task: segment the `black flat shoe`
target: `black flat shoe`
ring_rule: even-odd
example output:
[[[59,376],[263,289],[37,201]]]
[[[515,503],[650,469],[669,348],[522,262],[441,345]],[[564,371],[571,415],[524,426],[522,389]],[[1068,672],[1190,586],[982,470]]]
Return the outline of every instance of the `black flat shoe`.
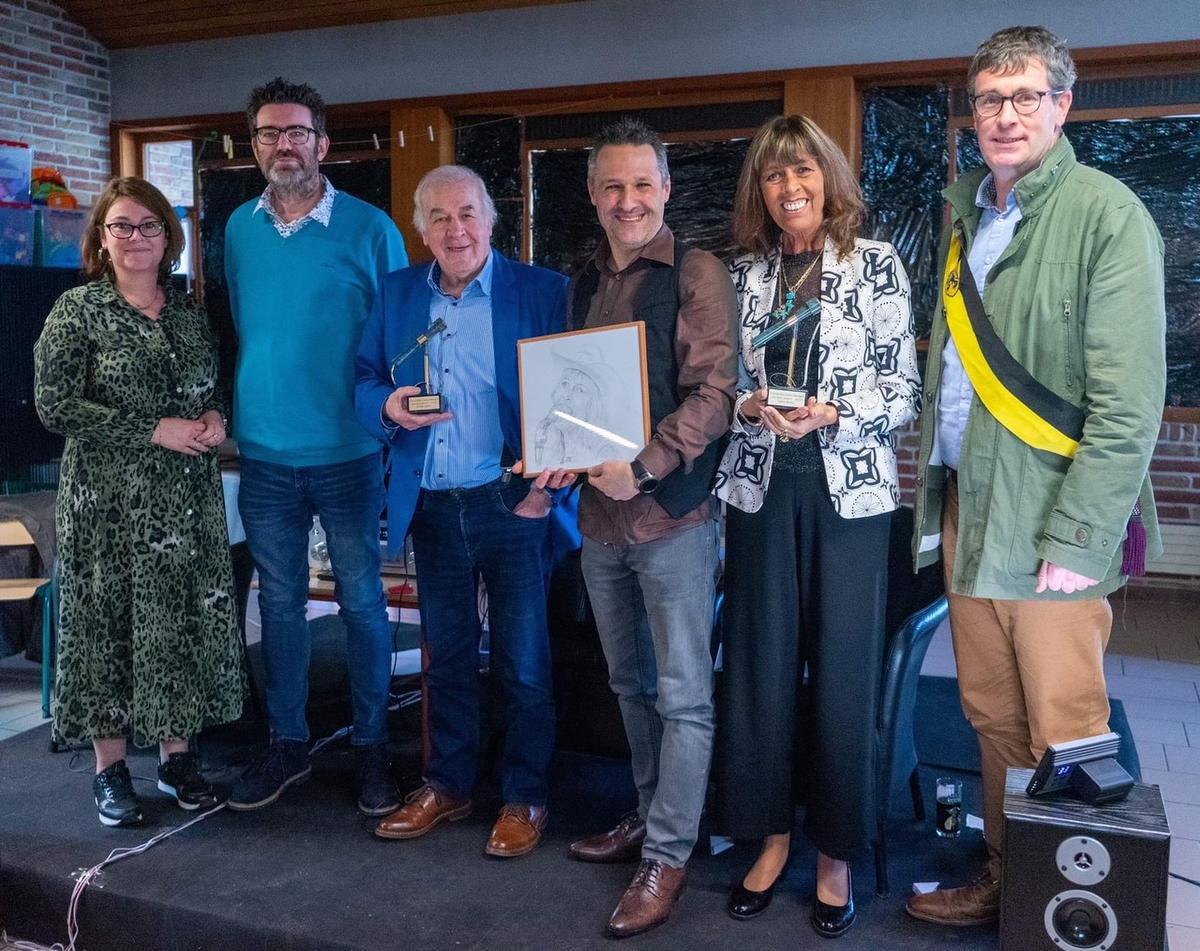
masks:
[[[749,920],[764,912],[769,906],[772,900],[776,882],[763,891],[754,891],[745,887],[740,881],[731,893],[727,907],[728,915],[737,920]]]
[[[821,937],[836,938],[845,933],[854,923],[856,914],[852,891],[852,881],[849,868],[847,865],[847,880],[849,895],[847,903],[839,906],[828,905],[814,896],[814,905],[810,920],[813,928]]]

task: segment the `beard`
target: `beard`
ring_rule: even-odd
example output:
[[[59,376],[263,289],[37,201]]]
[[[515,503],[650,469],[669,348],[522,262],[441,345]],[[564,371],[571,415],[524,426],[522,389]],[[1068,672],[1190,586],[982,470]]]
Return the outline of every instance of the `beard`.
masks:
[[[286,200],[302,198],[312,195],[320,186],[320,178],[319,163],[315,149],[311,151],[298,149],[290,153],[285,153],[285,157],[291,157],[295,159],[296,164],[290,167],[282,168],[277,164],[278,156],[273,156],[264,169],[264,174],[277,194]]]

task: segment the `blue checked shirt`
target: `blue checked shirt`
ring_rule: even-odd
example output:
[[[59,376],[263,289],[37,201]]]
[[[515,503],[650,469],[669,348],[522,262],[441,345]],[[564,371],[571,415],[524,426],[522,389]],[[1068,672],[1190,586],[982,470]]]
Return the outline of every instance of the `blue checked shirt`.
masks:
[[[421,481],[422,489],[442,490],[481,486],[500,477],[504,439],[499,419],[493,339],[491,291],[494,255],[490,254],[478,277],[469,284],[458,300],[440,290],[440,268],[435,262],[427,278],[432,290],[428,322],[443,318],[448,328],[429,343],[430,377],[433,389],[443,395],[445,406],[454,415],[451,420],[431,426]]]
[[[938,423],[932,459],[957,470],[960,463],[961,451],[970,408],[975,396],[973,386],[966,372],[952,337],[948,337],[942,356],[943,363],[938,404]],[[975,239],[969,252],[968,263],[981,298],[984,294],[990,269],[1012,240],[1022,214],[1017,202],[1015,189],[1010,191],[1004,211],[997,211],[994,178],[989,174],[980,185],[975,202],[983,210]]]

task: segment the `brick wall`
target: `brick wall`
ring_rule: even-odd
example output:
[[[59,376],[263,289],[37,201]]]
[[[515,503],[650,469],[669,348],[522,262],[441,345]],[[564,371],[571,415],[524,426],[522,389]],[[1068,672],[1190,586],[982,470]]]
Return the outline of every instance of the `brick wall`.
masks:
[[[34,165],[55,165],[63,174],[69,187],[84,206],[90,204],[110,177],[110,92],[108,51],[56,6],[40,0],[0,0],[0,137],[29,143],[34,151]]]
[[[146,178],[162,191],[172,206],[192,207],[194,201],[192,143],[189,139],[169,142],[151,143],[145,147]]]
[[[1151,466],[1151,476],[1154,487],[1159,519],[1165,521],[1200,524],[1200,423],[1165,423],[1161,426],[1158,442]],[[901,481],[902,497],[906,504],[912,504],[918,441],[918,424],[912,424],[897,435],[897,452]]]

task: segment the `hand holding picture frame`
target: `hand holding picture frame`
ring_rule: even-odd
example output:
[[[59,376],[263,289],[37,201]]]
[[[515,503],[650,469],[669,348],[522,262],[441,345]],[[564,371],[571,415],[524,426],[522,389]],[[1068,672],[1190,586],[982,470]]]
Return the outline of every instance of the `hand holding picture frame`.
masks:
[[[644,322],[637,322],[518,340],[522,445],[525,477],[532,478],[549,468],[582,472],[608,459],[633,460],[650,439],[650,422]]]

